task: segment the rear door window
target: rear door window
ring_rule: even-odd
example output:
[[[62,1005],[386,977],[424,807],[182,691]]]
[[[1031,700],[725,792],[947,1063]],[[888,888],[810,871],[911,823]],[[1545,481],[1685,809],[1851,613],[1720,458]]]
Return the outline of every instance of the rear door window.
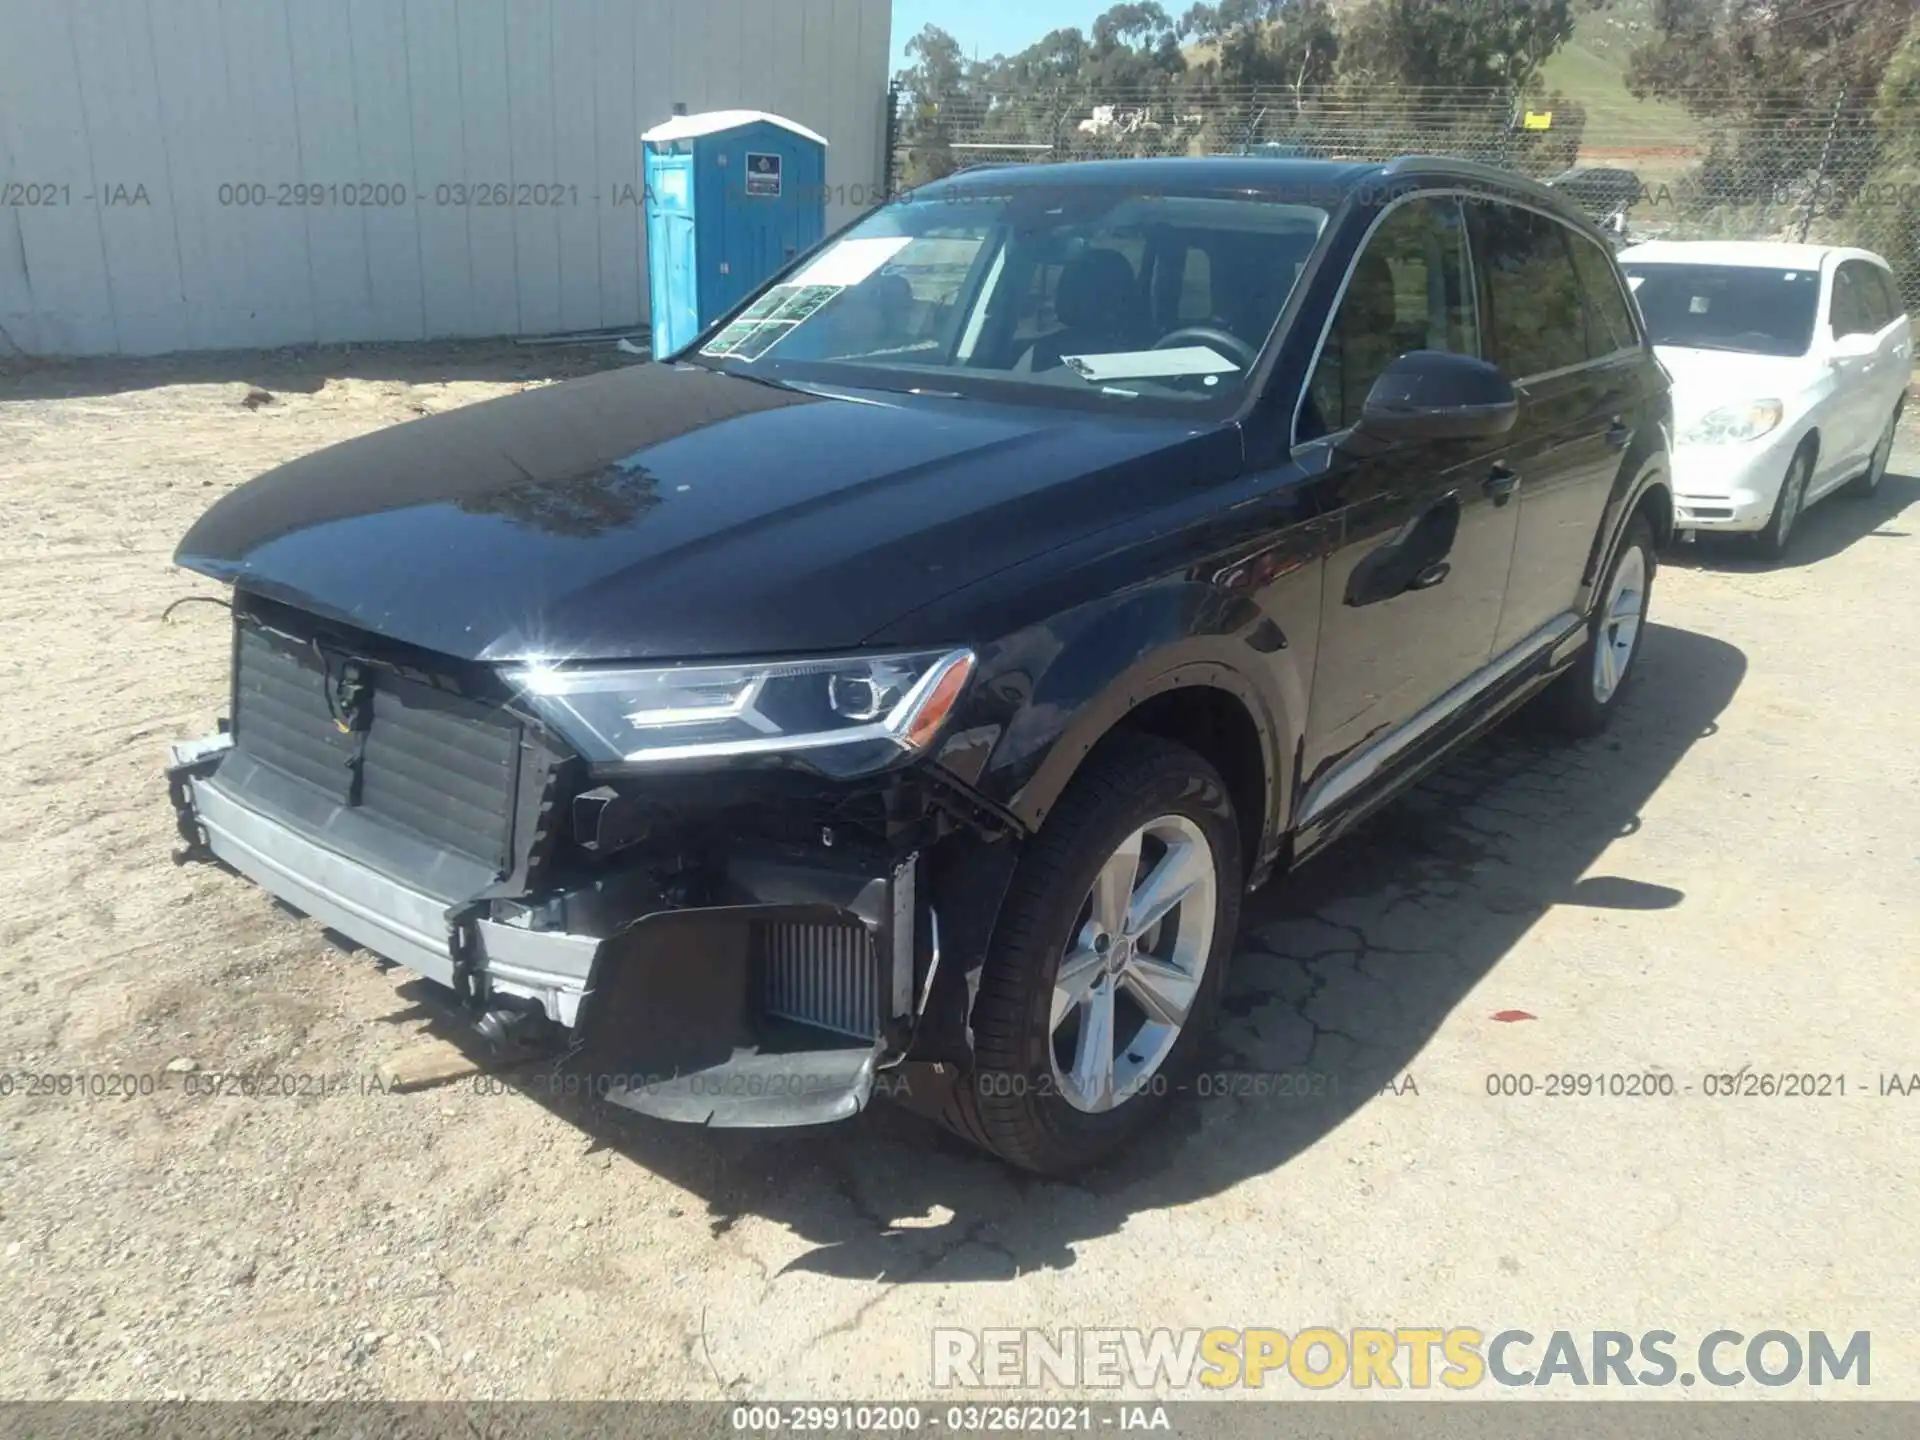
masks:
[[[1486,201],[1473,207],[1479,224],[1480,257],[1487,275],[1495,358],[1510,380],[1518,381],[1585,363],[1589,354],[1581,282],[1574,267],[1567,228],[1546,216],[1506,204]]]

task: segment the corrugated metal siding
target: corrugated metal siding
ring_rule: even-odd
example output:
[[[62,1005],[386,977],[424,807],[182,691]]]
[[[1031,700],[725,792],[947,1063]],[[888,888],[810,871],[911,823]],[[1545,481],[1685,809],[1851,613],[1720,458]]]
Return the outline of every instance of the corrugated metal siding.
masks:
[[[883,182],[883,115],[891,0],[244,0],[0,0],[0,353],[97,354],[533,333],[636,324],[647,315],[639,134],[684,101],[689,111],[741,107],[784,113],[828,137],[829,230],[866,208],[851,201]],[[559,204],[459,205],[453,185],[540,187]],[[355,205],[324,189],[321,204],[293,203],[296,185],[351,188]]]

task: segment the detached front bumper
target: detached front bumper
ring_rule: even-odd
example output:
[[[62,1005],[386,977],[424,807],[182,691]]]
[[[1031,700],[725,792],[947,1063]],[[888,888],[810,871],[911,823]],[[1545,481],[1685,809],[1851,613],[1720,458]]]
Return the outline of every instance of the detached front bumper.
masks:
[[[1762,530],[1769,521],[1798,442],[1798,432],[1784,425],[1757,441],[1719,445],[1677,445],[1672,455],[1675,496],[1675,529],[1745,533]]]
[[[302,818],[260,801],[261,783],[238,756],[239,783],[222,782],[231,739],[224,734],[173,746],[168,783],[188,852],[213,858],[355,943],[484,1007],[512,1004],[538,1010],[571,1033],[569,1058],[609,1101],[662,1118],[721,1126],[789,1126],[843,1119],[865,1108],[881,1069],[904,1057],[939,965],[937,925],[916,886],[917,855],[890,867],[763,850],[730,858],[705,905],[676,905],[645,887],[595,885],[591,894],[473,900],[494,876],[441,853],[396,877],[303,833]],[[595,934],[563,926],[576,915],[590,918]]]

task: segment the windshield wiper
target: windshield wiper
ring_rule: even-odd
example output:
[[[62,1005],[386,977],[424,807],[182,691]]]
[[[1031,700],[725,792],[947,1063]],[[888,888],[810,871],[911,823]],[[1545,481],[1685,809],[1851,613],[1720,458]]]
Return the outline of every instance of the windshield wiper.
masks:
[[[824,387],[852,390],[867,390],[881,393],[900,394],[921,397],[961,399],[965,397],[958,391],[895,384],[890,385],[864,380],[854,381],[814,382]]]
[[[803,393],[790,383],[773,377],[757,374],[742,368],[728,365],[724,358],[714,359],[695,359],[688,357],[687,361],[716,374],[747,381],[780,390],[786,393]]]

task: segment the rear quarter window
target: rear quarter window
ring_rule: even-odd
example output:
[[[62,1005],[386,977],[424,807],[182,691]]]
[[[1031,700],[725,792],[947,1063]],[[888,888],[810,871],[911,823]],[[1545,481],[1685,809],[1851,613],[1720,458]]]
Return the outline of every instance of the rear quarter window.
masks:
[[[1568,239],[1586,302],[1587,322],[1587,350],[1590,357],[1597,358],[1639,346],[1639,336],[1627,299],[1612,262],[1600,246],[1583,235],[1568,231]]]

